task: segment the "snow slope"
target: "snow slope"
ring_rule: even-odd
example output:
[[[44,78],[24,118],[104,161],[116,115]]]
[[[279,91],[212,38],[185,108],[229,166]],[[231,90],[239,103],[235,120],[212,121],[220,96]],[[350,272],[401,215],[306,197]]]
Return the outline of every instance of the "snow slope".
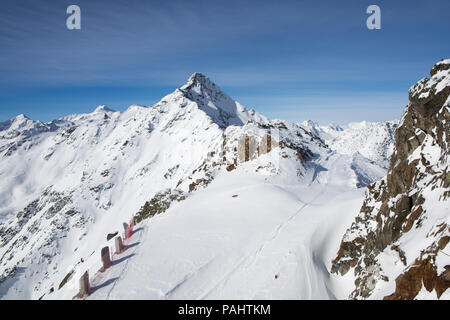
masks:
[[[349,293],[328,274],[330,262],[338,247],[339,240],[361,203],[363,190],[342,183],[348,179],[348,164],[338,156],[334,155],[328,160],[329,170],[294,179],[289,174],[293,159],[282,160],[279,174],[266,176],[255,173],[255,163],[249,161],[230,173],[223,169],[205,191],[195,193],[185,201],[177,203],[163,214],[142,222],[132,241],[135,245],[123,254],[127,259],[116,264],[104,274],[96,274],[94,285],[99,287],[88,299],[316,299],[343,298]],[[56,293],[52,298],[71,298],[77,290]],[[98,269],[96,264],[91,273]],[[320,161],[314,165],[325,164]],[[124,259],[120,255],[117,260]]]

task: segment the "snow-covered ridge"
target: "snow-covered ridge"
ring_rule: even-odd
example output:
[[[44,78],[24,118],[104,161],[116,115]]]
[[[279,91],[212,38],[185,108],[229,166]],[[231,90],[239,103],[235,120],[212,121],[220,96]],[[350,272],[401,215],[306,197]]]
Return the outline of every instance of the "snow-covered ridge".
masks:
[[[51,123],[49,124],[44,124],[39,121],[34,121],[22,114],[20,114],[14,118],[0,123],[0,139],[12,139],[20,135],[25,136],[29,136],[54,129]]]
[[[375,122],[369,122],[365,121],[352,123],[342,126],[331,124],[327,126],[322,126],[312,121],[306,121],[300,124],[324,140],[330,148],[338,153],[346,155],[353,155],[358,153],[373,162],[386,168],[388,167],[390,157],[392,154],[394,146],[394,132],[398,125],[398,121]]]

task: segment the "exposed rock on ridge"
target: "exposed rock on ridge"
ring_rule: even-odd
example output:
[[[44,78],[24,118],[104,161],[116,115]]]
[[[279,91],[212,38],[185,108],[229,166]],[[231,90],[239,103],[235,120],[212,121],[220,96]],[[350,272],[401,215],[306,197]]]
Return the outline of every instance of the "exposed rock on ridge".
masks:
[[[450,234],[450,208],[449,204],[450,184],[449,162],[450,118],[449,110],[450,104],[450,60],[446,59],[436,64],[430,72],[431,77],[422,79],[409,90],[409,104],[395,133],[395,150],[391,159],[387,177],[369,186],[366,197],[360,212],[344,236],[337,257],[333,260],[331,272],[343,275],[353,269],[355,277],[355,288],[349,298],[383,298],[383,295],[390,299],[414,299],[422,289],[422,283],[428,292],[435,291],[438,298],[450,286],[449,277],[450,262],[443,258]]]

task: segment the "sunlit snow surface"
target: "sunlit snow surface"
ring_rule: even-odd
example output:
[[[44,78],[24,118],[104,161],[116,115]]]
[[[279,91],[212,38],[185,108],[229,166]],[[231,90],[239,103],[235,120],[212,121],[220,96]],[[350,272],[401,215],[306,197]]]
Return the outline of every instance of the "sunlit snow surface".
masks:
[[[96,286],[100,286],[88,299],[316,299],[345,298],[348,293],[342,279],[337,284],[328,272],[331,260],[338,248],[340,238],[361,204],[363,190],[341,186],[347,178],[346,166],[336,156],[329,170],[318,173],[321,183],[303,184],[292,184],[282,176],[261,176],[248,172],[251,164],[246,165],[231,173],[223,173],[205,190],[174,206],[164,214],[139,224],[132,240],[136,245],[127,250],[123,255],[129,258],[115,265],[104,274],[100,274]],[[61,298],[70,298],[71,293],[67,291],[68,297],[61,294]],[[101,286],[101,282],[109,284]]]

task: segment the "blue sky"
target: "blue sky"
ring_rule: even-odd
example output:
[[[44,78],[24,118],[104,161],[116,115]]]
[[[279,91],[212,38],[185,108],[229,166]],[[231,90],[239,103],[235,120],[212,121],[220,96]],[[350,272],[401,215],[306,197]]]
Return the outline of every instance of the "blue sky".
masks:
[[[31,118],[47,121],[72,113],[92,112],[100,103],[122,111],[132,104],[151,105],[184,83],[193,72],[203,72],[233,98],[271,118],[298,120],[312,119],[324,124],[331,122],[344,123],[363,120],[380,121],[399,118],[408,102],[407,89],[417,81],[427,75],[433,64],[442,58],[450,58],[450,0],[412,1],[286,1],[225,1],[125,0],[121,1],[81,0],[2,0],[0,7],[0,120],[6,120],[22,112]],[[72,3],[81,7],[82,29],[73,31],[66,30],[66,9]],[[382,30],[366,29],[366,8],[372,4],[380,5]]]

